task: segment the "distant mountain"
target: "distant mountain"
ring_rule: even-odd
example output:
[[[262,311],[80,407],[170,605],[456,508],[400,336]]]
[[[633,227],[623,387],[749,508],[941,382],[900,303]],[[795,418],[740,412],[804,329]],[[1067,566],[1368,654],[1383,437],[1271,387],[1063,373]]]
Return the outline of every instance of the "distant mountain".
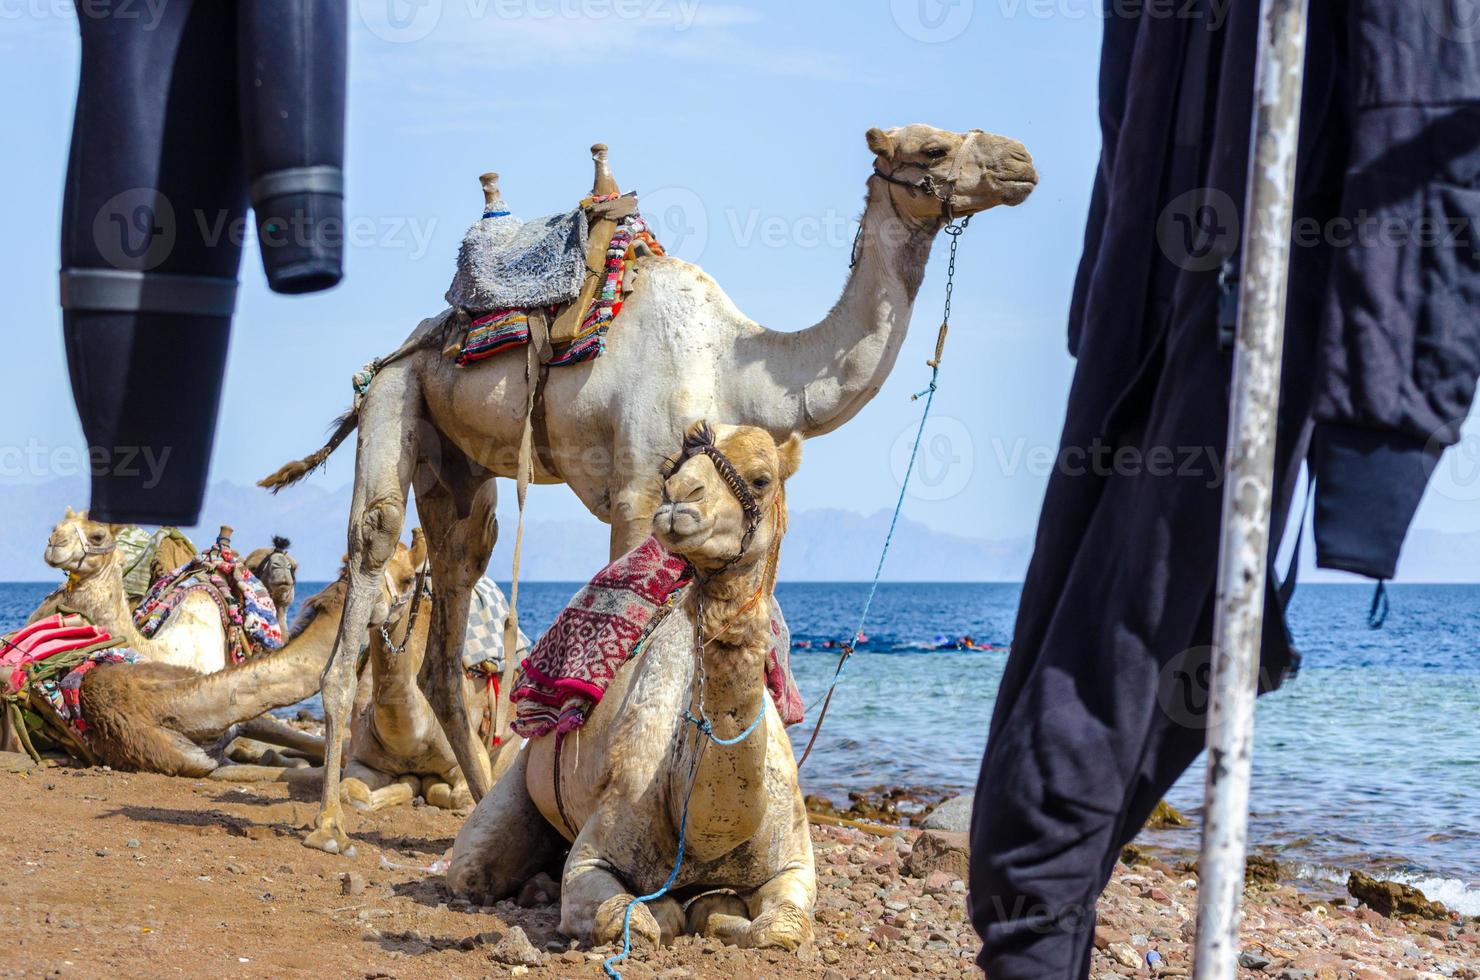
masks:
[[[198,544],[209,542],[222,521],[235,527],[235,542],[245,550],[267,543],[275,533],[290,537],[304,581],[332,579],[345,549],[349,488],[330,491],[309,483],[275,496],[256,488],[219,482],[210,488],[204,512],[211,523],[187,531]],[[992,540],[938,531],[918,522],[901,519],[882,576],[889,581],[1014,581],[1022,579],[1031,553],[1031,531],[1016,539]],[[783,550],[780,577],[790,581],[846,581],[871,578],[890,522],[887,510],[869,516],[835,508],[794,512]],[[0,539],[0,581],[47,581],[58,575],[41,560],[47,534],[68,504],[79,508],[86,500],[86,484],[80,480],[55,480],[48,483],[0,486],[0,497],[9,516]],[[579,581],[587,578],[606,561],[609,530],[594,519],[550,520],[531,519],[526,522],[522,575],[530,581]],[[1457,534],[1421,529],[1411,533],[1400,568],[1401,582],[1480,582],[1480,532]],[[512,551],[514,514],[501,512],[502,535],[490,564],[496,577],[507,577]],[[1303,581],[1350,579],[1309,570],[1309,547]]]

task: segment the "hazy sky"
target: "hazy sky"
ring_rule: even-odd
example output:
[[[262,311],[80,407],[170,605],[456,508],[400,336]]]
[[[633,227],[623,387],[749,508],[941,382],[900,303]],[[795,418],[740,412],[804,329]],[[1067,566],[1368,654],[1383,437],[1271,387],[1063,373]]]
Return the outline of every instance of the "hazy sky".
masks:
[[[419,319],[440,310],[459,238],[481,209],[477,174],[496,168],[512,210],[528,217],[569,208],[590,186],[589,144],[605,141],[622,188],[641,192],[644,211],[675,255],[702,264],[745,312],[768,327],[794,329],[818,320],[840,293],[871,159],[862,136],[868,127],[924,122],[951,129],[979,128],[1020,138],[1035,156],[1042,183],[1024,206],[983,213],[962,240],[952,333],[919,483],[906,513],[939,529],[996,538],[1031,534],[1046,476],[1043,455],[1056,446],[1072,363],[1065,353],[1064,322],[1098,145],[1095,105],[1100,0],[823,0],[724,4],[693,0],[353,0],[347,168],[351,248],[342,285],[312,298],[269,294],[254,250],[247,253],[212,479],[246,483],[319,445],[326,423],[349,403],[349,376],[364,362],[395,347]],[[73,13],[62,0],[0,0],[0,79],[7,139],[0,174],[7,198],[0,257],[7,302],[7,409],[0,417],[0,482],[67,475],[81,441],[68,391],[56,303],[58,220],[79,53]],[[918,405],[908,395],[924,385],[944,284],[944,240],[933,257],[901,361],[880,395],[842,431],[811,442],[790,499],[796,508],[835,506],[868,512],[892,506]],[[1418,525],[1456,530],[1480,529],[1479,487],[1462,470],[1426,501]],[[584,513],[564,487],[535,490],[531,507],[543,519]],[[334,487],[350,480],[351,449],[315,479]]]

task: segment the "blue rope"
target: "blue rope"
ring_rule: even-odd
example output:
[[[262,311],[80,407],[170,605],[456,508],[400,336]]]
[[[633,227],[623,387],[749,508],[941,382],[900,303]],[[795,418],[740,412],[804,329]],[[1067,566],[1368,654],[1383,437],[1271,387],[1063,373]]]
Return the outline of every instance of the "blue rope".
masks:
[[[627,906],[624,914],[622,950],[604,961],[602,967],[605,974],[613,980],[623,980],[615,965],[627,959],[631,952],[631,917],[636,906],[654,901],[664,896],[675,882],[680,871],[685,851],[686,831],[690,799],[696,782],[695,777],[700,760],[707,742],[701,741],[691,763],[687,789],[682,807],[675,861],[673,867],[664,883],[652,893],[634,898]]]
[[[714,735],[712,725],[708,718],[697,717],[686,711],[685,718],[696,726],[703,735],[716,744],[723,746],[730,746],[738,744],[750,736],[760,724],[765,716],[766,703],[763,696],[759,712],[754,720],[747,728],[734,738],[728,739],[722,739]]]
[[[937,388],[939,368],[938,363],[932,367],[931,379],[927,388],[912,396],[912,400],[926,399],[914,440],[899,494],[872,581],[855,630],[851,639],[844,647],[833,680],[819,701],[830,696],[840,681],[846,664],[854,653],[854,646],[864,634],[867,618],[881,581],[882,573],[905,501],[909,484]],[[813,708],[819,702],[814,701]]]

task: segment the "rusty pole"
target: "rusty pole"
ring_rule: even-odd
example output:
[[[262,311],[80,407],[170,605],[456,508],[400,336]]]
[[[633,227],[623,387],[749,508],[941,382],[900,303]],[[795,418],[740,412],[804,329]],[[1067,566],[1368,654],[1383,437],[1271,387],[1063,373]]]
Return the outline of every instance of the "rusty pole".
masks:
[[[1307,21],[1307,0],[1261,0],[1256,69],[1256,90],[1242,246],[1243,256],[1229,426],[1227,475],[1224,487],[1207,741],[1206,784],[1194,976],[1199,980],[1234,980],[1246,851],[1253,735],[1273,493],[1273,477],[1296,162]]]

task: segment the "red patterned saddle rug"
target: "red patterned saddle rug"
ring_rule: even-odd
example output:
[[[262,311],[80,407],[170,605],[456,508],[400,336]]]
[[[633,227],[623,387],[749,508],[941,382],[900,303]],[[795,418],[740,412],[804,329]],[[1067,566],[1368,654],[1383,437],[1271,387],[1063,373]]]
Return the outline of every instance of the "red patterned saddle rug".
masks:
[[[564,733],[581,726],[603,696],[612,679],[662,619],[692,577],[687,561],[665,550],[653,536],[602,570],[571,600],[521,664],[512,696],[516,714],[512,729],[522,737],[535,738],[553,732]],[[802,720],[803,704],[790,673],[787,658],[789,635],[773,600],[771,621],[772,647],[767,658],[767,685],[786,725]]]

